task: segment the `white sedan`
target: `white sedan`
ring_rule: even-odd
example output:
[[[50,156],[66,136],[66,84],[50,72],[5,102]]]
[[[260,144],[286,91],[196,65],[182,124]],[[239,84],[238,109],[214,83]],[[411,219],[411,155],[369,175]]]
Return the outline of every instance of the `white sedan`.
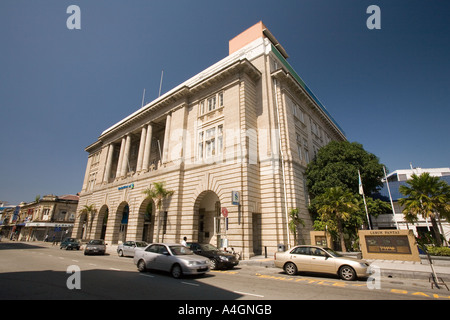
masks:
[[[127,256],[129,256],[134,257],[135,253],[136,250],[140,250],[145,248],[149,244],[143,241],[127,241],[123,243],[118,245],[117,252],[120,257]]]
[[[184,275],[191,275],[204,274],[210,270],[209,265],[209,259],[196,255],[188,248],[179,244],[154,243],[149,245],[143,250],[139,250],[135,252],[134,261],[139,271],[143,272],[150,269],[165,271],[170,272],[174,278],[179,278]]]

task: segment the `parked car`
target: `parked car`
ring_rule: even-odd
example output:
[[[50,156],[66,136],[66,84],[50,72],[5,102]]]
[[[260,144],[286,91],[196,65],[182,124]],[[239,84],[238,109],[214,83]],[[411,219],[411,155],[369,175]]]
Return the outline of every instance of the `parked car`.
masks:
[[[85,255],[90,254],[100,254],[104,255],[106,251],[106,244],[104,241],[104,240],[99,239],[97,240],[90,240],[87,244],[85,248],[84,253]]]
[[[362,260],[349,257],[345,257],[330,249],[325,247],[300,245],[288,250],[284,252],[276,252],[274,262],[276,267],[283,268],[286,273],[290,275],[293,275],[300,271],[336,274],[341,278],[348,281],[354,280],[358,277],[367,277],[370,275],[369,268],[369,264]]]
[[[194,253],[208,258],[210,261],[210,269],[231,269],[240,263],[234,254],[223,251],[210,244],[203,244],[191,242],[188,242],[187,245]]]
[[[134,257],[136,249],[137,250],[141,250],[148,246],[148,243],[147,243],[143,241],[126,241],[126,242],[119,244],[117,248],[117,252],[120,257],[127,256],[129,256]]]
[[[188,248],[179,244],[156,243],[148,245],[144,250],[136,250],[134,258],[134,262],[141,273],[149,269],[152,269],[170,272],[174,278],[179,278],[184,275],[189,275],[204,274],[209,271],[209,259],[196,255]]]
[[[81,247],[80,241],[74,238],[66,238],[61,242],[60,247],[60,249],[66,248],[64,249],[69,250],[74,250],[72,249],[80,250],[80,245]]]

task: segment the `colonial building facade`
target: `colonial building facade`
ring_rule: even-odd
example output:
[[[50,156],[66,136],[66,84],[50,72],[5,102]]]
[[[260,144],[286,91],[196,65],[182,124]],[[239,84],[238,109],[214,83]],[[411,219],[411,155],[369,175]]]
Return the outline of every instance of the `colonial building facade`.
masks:
[[[103,132],[86,150],[89,154],[85,176],[77,211],[91,205],[96,209],[91,212],[79,215],[75,223],[73,235],[80,238],[104,238],[109,245],[127,240],[179,242],[185,236],[190,240],[232,247],[245,258],[262,253],[266,246],[270,252],[276,251],[278,244],[293,244],[294,238],[288,227],[288,211],[297,207],[306,225],[301,231],[300,240],[308,243],[312,223],[307,208],[308,198],[305,181],[305,167],[319,149],[332,140],[346,140],[343,131],[304,83],[287,61],[287,52],[263,24],[259,22],[230,41],[228,56],[140,109]],[[163,203],[160,211],[154,199],[147,198],[143,191],[152,187],[153,182],[164,182],[165,189],[175,191]]]

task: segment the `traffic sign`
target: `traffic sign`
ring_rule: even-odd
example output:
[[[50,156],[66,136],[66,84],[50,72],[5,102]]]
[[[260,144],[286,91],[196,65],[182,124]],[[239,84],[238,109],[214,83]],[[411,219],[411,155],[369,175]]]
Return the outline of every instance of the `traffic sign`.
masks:
[[[223,207],[221,210],[222,214],[225,218],[228,217],[228,211],[226,207]]]

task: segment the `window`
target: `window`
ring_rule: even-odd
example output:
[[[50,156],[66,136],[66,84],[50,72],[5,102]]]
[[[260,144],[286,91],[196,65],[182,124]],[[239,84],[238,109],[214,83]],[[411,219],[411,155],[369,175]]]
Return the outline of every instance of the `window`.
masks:
[[[208,105],[208,112],[212,111],[216,109],[216,97],[214,96],[212,97],[207,99]]]
[[[213,111],[224,106],[224,95],[223,91],[220,92],[215,94],[209,97],[205,100],[200,101],[199,106],[199,115],[203,115],[205,114]]]
[[[202,116],[205,112],[205,101],[201,101],[200,104],[200,109],[199,111]]]
[[[302,153],[301,136],[298,134],[296,134],[297,148],[298,153],[300,161],[301,159],[302,161]]]
[[[199,132],[198,137],[198,143],[197,158],[200,159],[214,157],[215,155],[222,154],[223,150],[223,124],[208,128]]]
[[[206,142],[205,140],[206,146],[206,156],[207,158],[215,155],[215,128],[211,128],[211,129],[206,130]]]
[[[223,92],[221,92],[218,94],[219,102],[219,107],[222,107],[223,105]]]

